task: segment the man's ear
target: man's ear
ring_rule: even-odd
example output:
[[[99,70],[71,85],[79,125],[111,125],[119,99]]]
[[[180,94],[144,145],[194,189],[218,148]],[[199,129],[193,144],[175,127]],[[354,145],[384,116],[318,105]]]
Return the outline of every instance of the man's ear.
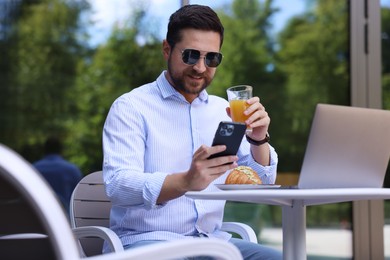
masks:
[[[171,48],[167,41],[165,40],[163,40],[163,47],[162,45],[164,59],[167,60],[168,60],[169,56],[170,56]]]

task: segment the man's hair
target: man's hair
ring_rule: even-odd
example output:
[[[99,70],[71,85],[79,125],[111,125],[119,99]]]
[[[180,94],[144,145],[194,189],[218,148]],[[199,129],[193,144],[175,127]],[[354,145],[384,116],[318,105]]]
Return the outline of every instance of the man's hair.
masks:
[[[168,27],[167,35],[166,39],[172,49],[175,47],[176,43],[180,42],[182,38],[181,31],[184,29],[193,29],[216,32],[220,34],[220,47],[222,46],[224,34],[224,28],[218,16],[210,7],[201,5],[185,5],[170,16]]]
[[[45,154],[61,154],[62,150],[62,145],[59,139],[55,137],[49,137],[45,142],[44,146],[44,150]]]

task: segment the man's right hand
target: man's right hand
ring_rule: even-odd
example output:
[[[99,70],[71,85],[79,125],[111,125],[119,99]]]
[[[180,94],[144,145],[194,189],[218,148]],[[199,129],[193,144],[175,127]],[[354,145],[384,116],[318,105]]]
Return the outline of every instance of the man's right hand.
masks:
[[[168,175],[165,180],[157,202],[162,203],[176,198],[181,196],[188,191],[200,191],[206,188],[209,184],[222,175],[227,171],[232,169],[238,166],[236,162],[239,158],[235,155],[216,157],[217,158],[207,159],[212,155],[224,151],[227,147],[224,145],[219,145],[211,147],[203,145],[194,153],[190,168],[187,172]]]

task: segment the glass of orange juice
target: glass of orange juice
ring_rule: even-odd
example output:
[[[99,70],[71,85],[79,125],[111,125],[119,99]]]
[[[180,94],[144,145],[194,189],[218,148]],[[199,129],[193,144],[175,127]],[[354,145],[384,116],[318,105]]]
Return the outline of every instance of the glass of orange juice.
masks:
[[[231,115],[232,121],[235,122],[239,122],[244,123],[248,119],[249,115],[244,115],[244,111],[250,106],[245,102],[252,97],[252,90],[253,90],[252,86],[246,85],[237,85],[239,86],[234,86],[227,89],[228,100],[230,105]]]

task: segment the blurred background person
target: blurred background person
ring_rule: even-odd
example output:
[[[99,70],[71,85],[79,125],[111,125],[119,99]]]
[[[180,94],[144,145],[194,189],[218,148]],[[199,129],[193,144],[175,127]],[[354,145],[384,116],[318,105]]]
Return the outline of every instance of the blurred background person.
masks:
[[[40,172],[54,190],[58,196],[67,212],[69,212],[69,208],[71,195],[75,187],[82,178],[82,174],[79,168],[74,164],[69,162],[62,157],[62,143],[58,138],[54,137],[50,137],[45,141],[44,148],[44,154],[45,154],[43,158],[33,163],[34,167]]]

